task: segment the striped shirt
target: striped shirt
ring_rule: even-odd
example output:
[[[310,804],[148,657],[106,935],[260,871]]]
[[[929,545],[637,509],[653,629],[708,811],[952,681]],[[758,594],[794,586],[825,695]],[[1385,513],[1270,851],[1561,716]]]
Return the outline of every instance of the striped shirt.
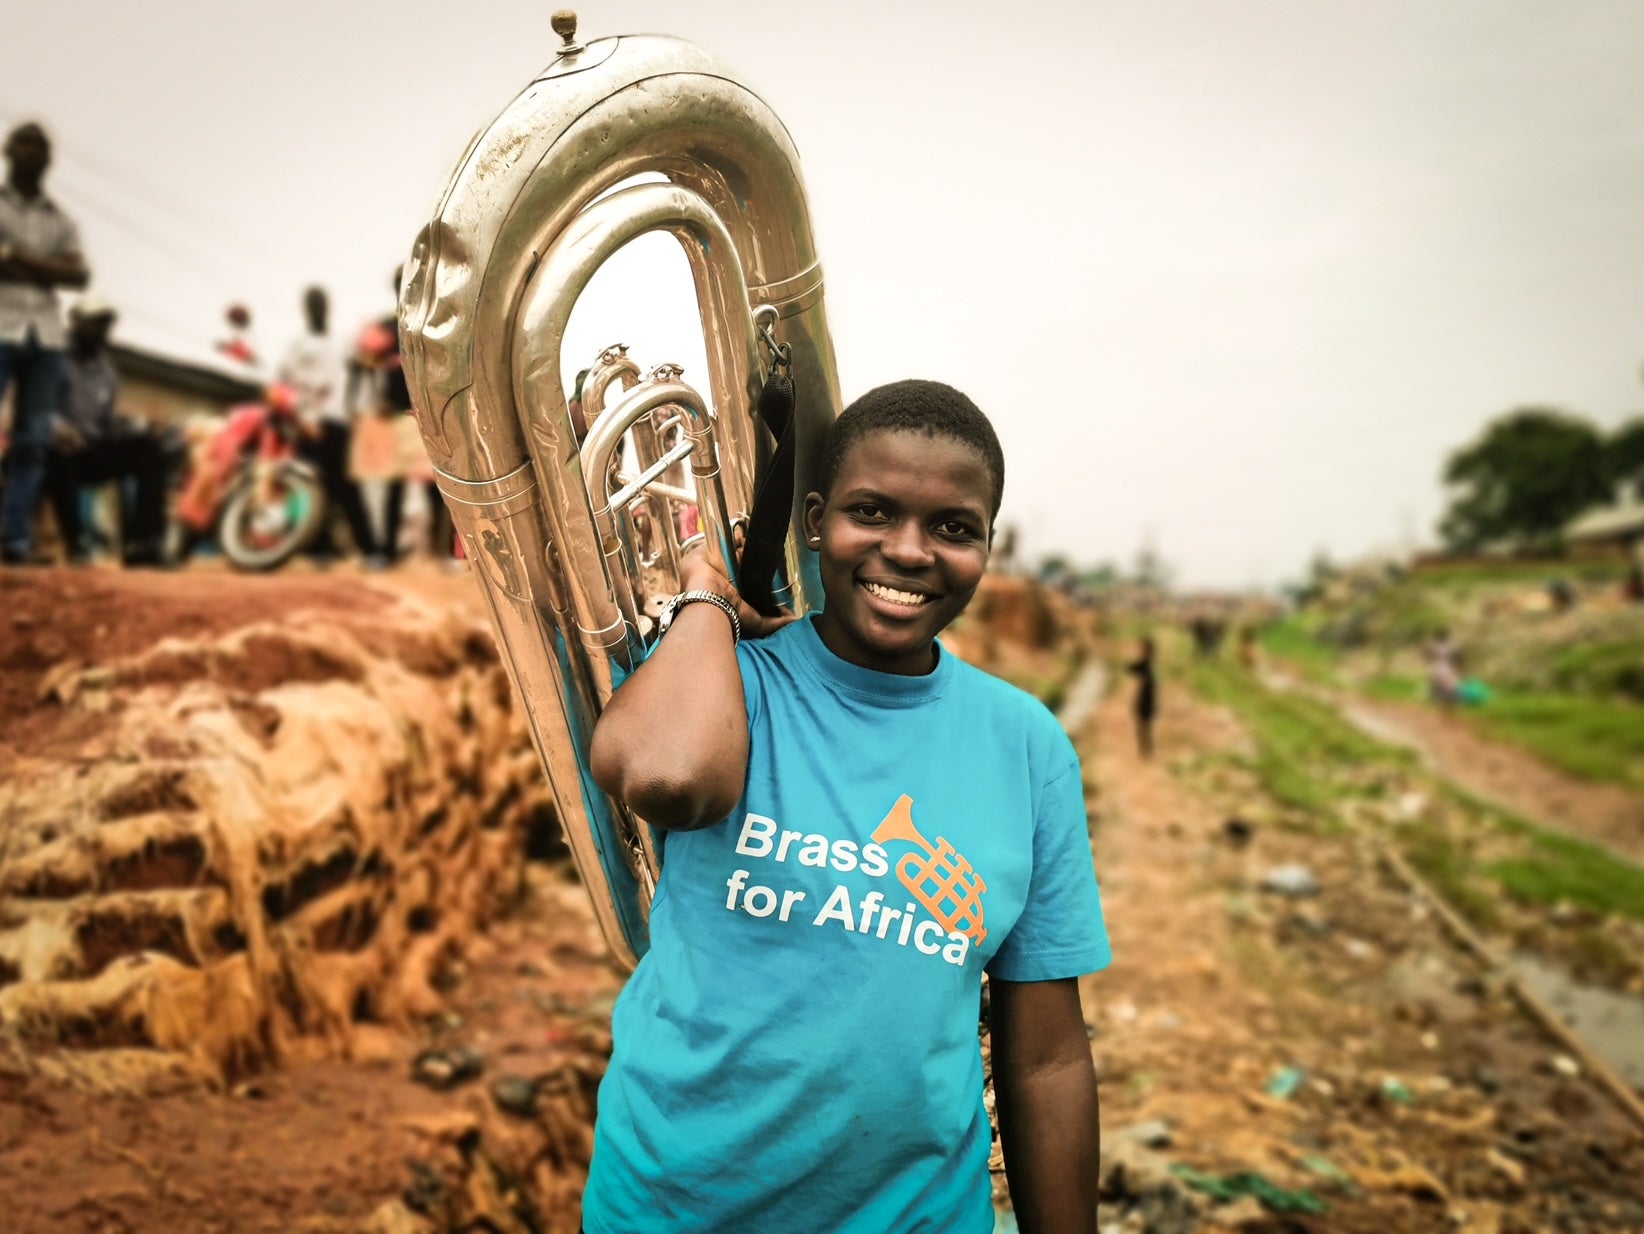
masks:
[[[0,184],[0,242],[11,243],[22,254],[45,259],[64,259],[81,254],[78,231],[72,220],[44,195],[27,201],[9,185]],[[55,289],[0,277],[0,342],[25,343],[31,331],[41,347],[60,349],[65,345],[66,336]]]

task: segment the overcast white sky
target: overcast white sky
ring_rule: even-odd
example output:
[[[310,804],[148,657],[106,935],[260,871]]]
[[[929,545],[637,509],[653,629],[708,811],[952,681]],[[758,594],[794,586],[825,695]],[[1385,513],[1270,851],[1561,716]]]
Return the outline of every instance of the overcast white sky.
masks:
[[[1294,577],[1318,547],[1342,558],[1428,536],[1444,502],[1437,477],[1444,453],[1513,405],[1550,402],[1611,425],[1644,409],[1644,0],[1248,0],[777,3],[619,0],[581,6],[582,37],[658,30],[694,40],[732,64],[784,119],[803,156],[846,398],[902,375],[941,377],[969,391],[1000,426],[1009,468],[1003,520],[1020,526],[1026,551],[1129,562],[1146,538],[1193,584],[1242,586]],[[276,353],[298,329],[297,296],[311,280],[332,288],[340,333],[389,308],[388,280],[469,139],[552,57],[551,0],[214,0],[56,0],[8,12],[0,122],[40,118],[57,142],[50,190],[80,221],[97,289],[121,305],[126,339],[179,353],[204,355],[233,299],[253,306],[263,348]],[[641,316],[575,323],[588,348],[620,336],[649,365],[681,349],[666,329]],[[657,259],[654,250],[606,281],[609,293]],[[661,263],[674,287],[683,277],[678,259]]]

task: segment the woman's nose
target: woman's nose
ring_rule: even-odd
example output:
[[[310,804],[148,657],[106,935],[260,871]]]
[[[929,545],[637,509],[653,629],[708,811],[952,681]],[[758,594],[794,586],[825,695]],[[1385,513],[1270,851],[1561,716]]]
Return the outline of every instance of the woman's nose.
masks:
[[[888,527],[880,549],[888,560],[905,568],[910,568],[928,565],[935,559],[928,538],[922,527],[910,521]]]

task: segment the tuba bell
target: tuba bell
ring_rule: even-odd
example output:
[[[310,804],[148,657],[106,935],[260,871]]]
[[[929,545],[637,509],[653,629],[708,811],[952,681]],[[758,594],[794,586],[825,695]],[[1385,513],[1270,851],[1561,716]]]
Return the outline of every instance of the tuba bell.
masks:
[[[714,538],[731,564],[775,443],[755,415],[755,402],[776,364],[792,371],[795,481],[781,561],[770,583],[779,598],[800,613],[822,602],[816,566],[796,531],[800,498],[812,488],[822,438],[841,401],[796,148],[771,109],[723,65],[688,42],[652,34],[577,42],[575,14],[557,13],[552,26],[563,42],[547,67],[470,144],[412,249],[399,304],[403,362],[418,424],[499,638],[502,656],[549,778],[561,826],[607,942],[619,963],[631,968],[648,948],[648,918],[662,854],[651,828],[597,788],[587,768],[591,729],[615,687],[644,658],[661,607],[678,586],[677,557],[694,533]],[[622,246],[652,230],[673,234],[687,258],[701,316],[708,371],[700,392],[671,364],[645,370],[618,345],[594,358],[572,399],[562,369],[562,338],[576,299],[601,265]]]

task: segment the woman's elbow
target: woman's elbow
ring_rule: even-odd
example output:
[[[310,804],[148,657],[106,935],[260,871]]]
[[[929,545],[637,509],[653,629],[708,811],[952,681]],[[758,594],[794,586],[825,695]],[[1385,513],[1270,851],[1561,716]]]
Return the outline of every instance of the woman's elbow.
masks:
[[[590,770],[598,786],[653,826],[677,830],[691,830],[709,826],[727,817],[741,796],[741,784],[733,784],[728,776],[689,768],[661,766],[652,758],[643,769],[608,729],[596,727],[590,751]]]
[[[625,804],[649,824],[667,830],[696,830],[722,822],[736,806],[740,791],[693,782],[652,782],[635,786],[623,799]]]

